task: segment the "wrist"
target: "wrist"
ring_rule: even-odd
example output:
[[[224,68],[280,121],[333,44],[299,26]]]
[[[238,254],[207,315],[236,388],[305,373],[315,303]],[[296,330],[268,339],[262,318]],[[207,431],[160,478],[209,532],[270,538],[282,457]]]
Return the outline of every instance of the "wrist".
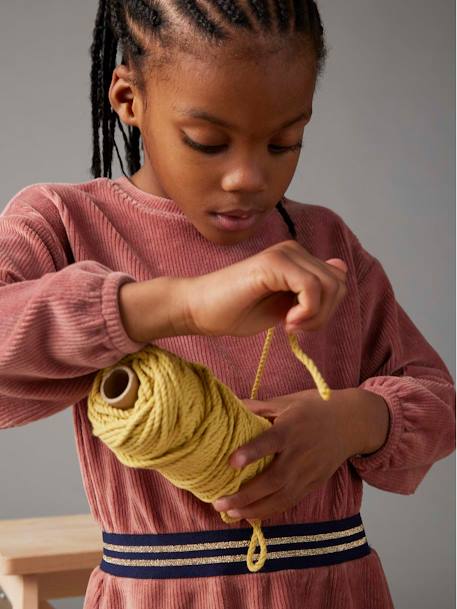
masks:
[[[146,342],[165,337],[184,335],[192,333],[187,315],[185,292],[188,281],[184,278],[180,278],[164,276],[141,282],[129,282],[121,286],[119,293],[119,305],[122,321],[126,331],[132,340],[139,342]]]
[[[381,449],[384,445],[388,437],[390,425],[390,415],[388,406],[383,397],[373,392],[359,388],[350,388],[342,390],[346,395],[344,413],[344,422],[343,426],[347,440],[347,449],[349,456],[367,456]]]

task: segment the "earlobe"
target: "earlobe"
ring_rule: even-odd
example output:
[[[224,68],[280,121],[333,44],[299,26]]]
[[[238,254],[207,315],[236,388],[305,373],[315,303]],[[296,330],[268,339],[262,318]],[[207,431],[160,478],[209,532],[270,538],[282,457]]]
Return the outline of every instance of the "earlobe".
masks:
[[[138,119],[135,114],[134,109],[134,103],[135,92],[132,86],[132,82],[131,73],[125,65],[118,65],[113,71],[111,82],[108,93],[110,104],[112,108],[119,116],[122,122],[131,126],[138,126]]]

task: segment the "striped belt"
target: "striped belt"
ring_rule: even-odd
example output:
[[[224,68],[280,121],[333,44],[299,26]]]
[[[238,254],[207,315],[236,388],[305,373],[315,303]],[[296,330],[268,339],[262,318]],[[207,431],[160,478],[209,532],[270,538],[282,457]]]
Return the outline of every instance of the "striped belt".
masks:
[[[157,579],[199,577],[221,575],[252,574],[246,566],[246,554],[253,528],[228,528],[219,530],[162,534],[125,534],[102,532],[103,542],[103,554],[100,569],[114,576],[145,579]],[[363,557],[369,554],[371,550],[366,538],[360,514],[334,521],[268,526],[261,527],[267,544],[267,559],[259,573],[290,569],[299,569],[331,565]],[[258,560],[258,554],[254,554],[254,561]]]

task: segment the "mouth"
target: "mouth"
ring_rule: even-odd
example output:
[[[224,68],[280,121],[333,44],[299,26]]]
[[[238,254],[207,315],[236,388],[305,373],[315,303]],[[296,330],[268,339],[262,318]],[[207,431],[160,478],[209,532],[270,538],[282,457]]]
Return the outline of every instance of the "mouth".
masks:
[[[209,212],[209,215],[213,223],[219,228],[225,230],[234,231],[245,230],[252,227],[257,222],[257,218],[261,215],[259,212],[254,212],[237,212],[225,213]]]

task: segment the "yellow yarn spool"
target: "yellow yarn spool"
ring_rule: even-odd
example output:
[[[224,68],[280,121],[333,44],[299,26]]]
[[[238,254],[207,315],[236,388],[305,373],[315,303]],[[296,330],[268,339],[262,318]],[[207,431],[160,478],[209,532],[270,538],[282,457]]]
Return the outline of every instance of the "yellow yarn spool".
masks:
[[[270,420],[252,413],[241,400],[204,365],[187,361],[168,351],[148,344],[143,350],[126,356],[114,366],[100,370],[94,380],[88,399],[88,417],[92,425],[93,434],[104,442],[124,465],[136,468],[155,469],[176,486],[188,490],[203,501],[212,503],[220,497],[236,493],[242,484],[260,473],[273,459],[275,455],[269,455],[238,470],[228,465],[228,458],[236,449],[271,427]],[[102,382],[112,370],[122,365],[132,368],[139,380],[137,399],[131,408],[113,407],[102,398],[100,391]],[[247,567],[252,572],[260,570],[267,559],[267,548],[259,519],[246,519],[254,528],[247,554]],[[300,348],[295,335],[288,335],[292,351],[310,372],[322,398],[327,401],[330,397],[331,391],[312,360]],[[256,397],[275,327],[268,330],[251,394],[251,400]],[[227,523],[240,521],[221,511],[221,519]],[[260,546],[259,559],[254,563],[256,546]]]

